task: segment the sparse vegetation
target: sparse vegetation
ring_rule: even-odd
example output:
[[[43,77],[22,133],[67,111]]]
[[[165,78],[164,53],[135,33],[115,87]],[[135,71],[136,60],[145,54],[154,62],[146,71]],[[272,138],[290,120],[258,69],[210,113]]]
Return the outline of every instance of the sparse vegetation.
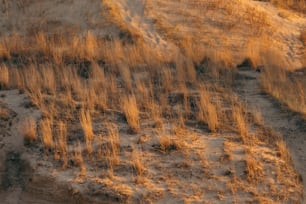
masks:
[[[17,89],[28,97],[31,103],[10,102],[11,98],[2,100],[17,111],[16,116],[5,113],[10,109],[0,108],[0,137],[0,154],[2,146],[2,136],[12,129],[24,111],[17,107],[25,106],[27,115],[31,115],[33,109],[40,109],[41,116],[25,118],[21,123],[19,131],[26,141],[27,153],[33,154],[39,170],[49,171],[61,182],[66,182],[73,195],[80,202],[106,201],[122,203],[126,202],[155,203],[162,202],[210,203],[226,201],[236,203],[254,202],[297,203],[302,199],[303,186],[282,136],[266,125],[266,114],[259,108],[253,108],[237,89],[242,81],[249,81],[256,93],[253,99],[262,99],[255,81],[260,78],[261,88],[296,112],[306,114],[306,85],[304,81],[304,71],[286,71],[287,57],[271,50],[272,45],[282,48],[288,45],[284,39],[290,35],[286,32],[275,31],[276,17],[271,17],[266,8],[255,3],[236,0],[180,1],[148,0],[145,5],[133,2],[104,0],[99,2],[107,23],[113,26],[106,36],[100,30],[99,17],[86,13],[85,29],[81,25],[78,31],[62,30],[48,30],[50,22],[40,28],[32,28],[27,35],[17,30],[14,34],[0,35],[0,92],[11,94],[10,89]],[[283,1],[282,5],[293,7],[303,4],[299,1],[294,4]],[[6,0],[5,13],[10,16],[10,4]],[[294,40],[305,43],[303,33]],[[25,12],[30,3],[19,3]],[[240,70],[258,75],[243,75]],[[246,59],[236,70],[235,65]],[[56,1],[58,6],[67,1]],[[41,157],[41,152],[45,153],[46,157]],[[272,31],[277,33],[270,37]],[[268,41],[271,45],[264,46]]]

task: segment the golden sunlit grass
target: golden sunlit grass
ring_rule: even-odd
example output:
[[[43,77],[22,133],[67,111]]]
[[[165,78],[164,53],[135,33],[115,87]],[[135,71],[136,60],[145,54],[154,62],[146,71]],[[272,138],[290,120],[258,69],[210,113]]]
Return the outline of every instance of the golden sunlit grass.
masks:
[[[37,137],[36,132],[37,134],[37,127],[35,119],[31,117],[27,117],[29,118],[25,118],[23,122],[21,123],[19,127],[19,131],[23,136],[25,140],[25,142],[29,142],[30,143],[34,141]]]
[[[132,152],[132,165],[135,171],[137,176],[141,176],[145,171],[144,162],[142,160],[142,152],[135,148],[134,148]]]
[[[128,97],[124,97],[122,103],[122,109],[125,115],[127,122],[134,133],[137,133],[139,130],[139,112],[135,96],[126,96]]]
[[[57,125],[57,128],[55,136],[55,143],[54,156],[55,160],[58,160],[62,162],[62,168],[64,168],[64,169],[68,167],[68,156],[67,137],[67,126],[64,122],[60,121],[59,121]]]
[[[306,84],[304,80],[300,77],[298,71],[297,73],[286,71],[282,66],[287,63],[281,60],[282,58],[278,52],[272,50],[266,57],[267,65],[264,72],[261,76],[261,84],[264,90],[271,95],[279,100],[293,110],[301,113],[306,114],[306,101],[305,96]]]
[[[47,148],[52,148],[54,144],[53,140],[52,129],[52,125],[50,120],[49,119],[46,119],[42,120],[40,124],[42,139],[43,143],[46,149]]]
[[[302,42],[304,45],[305,47],[306,45],[306,29],[302,30],[300,38]]]
[[[9,75],[8,68],[4,65],[0,65],[0,74],[1,72],[0,79],[0,89],[3,88],[7,87],[9,83]]]
[[[89,154],[91,154],[93,152],[92,147],[92,142],[94,138],[94,135],[92,125],[92,120],[89,111],[81,110],[80,115],[80,122],[83,129],[85,142],[88,155]]]
[[[207,91],[201,91],[200,94],[200,100],[199,109],[200,107],[198,118],[201,121],[208,124],[208,129],[209,127],[210,131],[215,132],[217,131],[219,125],[218,116],[216,105],[212,104],[210,100],[211,100],[212,97],[211,96]]]
[[[246,121],[244,113],[242,112],[242,108],[238,106],[234,107],[233,108],[233,118],[237,129],[242,139],[243,143],[247,143],[248,141],[248,135],[249,133],[247,121]]]
[[[254,182],[259,182],[263,175],[263,167],[261,163],[262,162],[257,161],[254,157],[250,156],[248,156],[246,162],[246,170],[248,178],[249,181]]]

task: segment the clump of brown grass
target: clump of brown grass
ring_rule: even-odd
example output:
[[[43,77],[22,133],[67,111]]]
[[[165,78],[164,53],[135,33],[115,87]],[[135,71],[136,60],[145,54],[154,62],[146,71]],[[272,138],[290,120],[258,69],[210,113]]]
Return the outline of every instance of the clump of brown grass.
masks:
[[[300,38],[302,42],[304,45],[305,47],[306,45],[306,29],[304,29],[301,33]]]
[[[239,106],[234,106],[232,112],[232,116],[234,120],[236,126],[239,134],[240,134],[242,141],[245,144],[249,142],[248,139],[249,132],[248,127],[248,125],[244,114],[241,106],[237,105]]]
[[[127,122],[134,133],[137,133],[139,130],[139,110],[137,104],[136,99],[134,95],[129,95],[131,96],[125,97],[123,98],[122,103],[122,109],[125,115]]]
[[[142,157],[142,152],[137,149],[138,148],[133,148],[132,153],[132,166],[133,168],[136,172],[137,176],[141,176],[145,171],[144,162],[143,164]]]
[[[20,133],[24,136],[25,142],[30,143],[36,140],[36,132],[37,127],[35,119],[31,117],[27,117],[29,118],[25,118],[25,119],[21,124],[19,128]]]
[[[115,164],[119,164],[120,162],[119,154],[120,148],[120,142],[118,128],[115,124],[109,124],[107,128],[108,130],[108,141],[110,149],[113,162],[111,163]]]
[[[217,111],[216,105],[213,104],[210,100],[211,100],[211,96],[208,91],[201,90],[200,95],[199,106],[198,119],[202,122],[207,123],[208,125],[209,130],[213,132],[216,132],[219,126],[218,112]]]
[[[291,158],[285,143],[283,140],[278,140],[276,143],[276,147],[280,157],[281,158],[287,163],[290,163],[291,162]]]
[[[9,72],[7,66],[3,65],[0,65],[0,90],[3,88],[4,88],[8,87],[9,81]]]
[[[263,168],[262,164],[258,161],[252,156],[247,156],[246,163],[246,167],[247,179],[250,181],[255,182],[260,180],[263,174]]]
[[[60,121],[59,121],[57,125],[58,127],[56,128],[58,128],[55,135],[55,143],[54,158],[57,160],[61,160],[63,164],[62,166],[63,168],[67,168],[68,164],[68,157],[67,138],[67,126],[64,122]]]
[[[176,150],[183,150],[185,145],[184,143],[179,136],[175,135],[167,134],[160,134],[158,137],[158,142],[159,150],[164,153],[167,153]]]
[[[94,138],[93,128],[92,125],[92,121],[90,113],[88,110],[86,112],[83,108],[80,113],[80,122],[83,129],[85,142],[88,155],[89,153],[90,155],[93,151],[92,146],[92,142]]]
[[[99,158],[103,159],[105,161],[108,168],[108,175],[109,177],[113,177],[114,171],[114,166],[119,164],[120,162],[120,154],[119,156],[120,150],[120,142],[118,128],[115,123],[108,123],[107,125],[106,123],[107,132],[105,140],[101,135],[98,137],[100,144],[97,150],[98,159]]]
[[[51,148],[52,148],[54,144],[53,139],[51,126],[52,124],[51,125],[51,120],[47,119],[43,119],[45,120],[42,120],[40,124],[42,139],[44,145],[46,149]]]

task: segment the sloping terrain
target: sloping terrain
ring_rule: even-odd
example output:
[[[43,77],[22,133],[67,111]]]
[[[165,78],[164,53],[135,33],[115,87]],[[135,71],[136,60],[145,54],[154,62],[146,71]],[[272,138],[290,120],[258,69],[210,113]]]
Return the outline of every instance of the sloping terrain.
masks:
[[[306,157],[305,144],[306,140],[305,136],[306,126],[305,120],[300,114],[289,111],[284,107],[277,101],[270,96],[263,93],[260,87],[259,82],[259,73],[249,69],[250,70],[242,70],[239,72],[241,75],[241,79],[238,83],[237,86],[239,90],[238,91],[247,103],[251,106],[256,107],[256,111],[260,111],[264,120],[267,125],[271,127],[282,135],[288,147],[292,157],[295,166],[300,174],[303,185],[306,186],[305,180],[306,176]],[[304,195],[306,194],[304,186]]]
[[[289,72],[287,80],[275,80],[299,85],[296,93],[301,101],[305,101],[304,84],[299,82],[292,71],[304,67],[305,46],[303,42],[306,20],[304,14],[276,7],[266,1],[236,0],[117,0],[89,0],[44,0],[4,1],[0,4],[0,198],[5,203],[303,203],[305,194],[305,124],[302,113],[293,113],[294,107],[285,108],[262,92],[265,86],[261,84],[270,67],[274,68],[275,61],[281,62],[282,69]],[[276,93],[275,98],[284,93]]]

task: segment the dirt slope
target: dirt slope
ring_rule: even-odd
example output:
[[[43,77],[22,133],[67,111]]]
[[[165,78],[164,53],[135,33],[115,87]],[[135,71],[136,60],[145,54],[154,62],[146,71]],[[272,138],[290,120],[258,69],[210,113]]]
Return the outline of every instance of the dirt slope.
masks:
[[[19,94],[17,90],[0,92],[0,104],[9,114],[6,119],[0,119],[0,159],[1,185],[0,197],[4,203],[85,203],[90,196],[91,202],[102,203],[120,202],[122,198],[129,197],[134,202],[178,203],[191,202],[198,203],[227,202],[253,202],[277,200],[284,192],[294,202],[298,202],[299,193],[294,191],[295,187],[284,189],[285,184],[274,180],[276,167],[285,163],[267,143],[255,144],[252,150],[241,143],[235,134],[212,134],[200,125],[190,123],[183,132],[173,124],[167,124],[165,133],[169,134],[178,131],[183,147],[187,149],[187,153],[172,147],[163,154],[157,145],[160,137],[152,128],[152,120],[142,120],[143,133],[130,135],[127,124],[122,120],[122,113],[112,115],[118,124],[121,163],[114,169],[115,175],[110,179],[98,170],[96,166],[103,168],[103,162],[99,163],[89,158],[84,159],[87,166],[87,179],[78,177],[79,169],[73,165],[66,171],[61,170],[59,166],[51,157],[43,158],[42,144],[25,148],[23,139],[20,133],[20,122],[32,116],[37,123],[41,117],[39,111],[31,106],[29,101],[23,94]],[[194,43],[204,45],[218,57],[231,56],[235,65],[247,55],[256,53],[266,43],[283,53],[287,60],[289,70],[303,66],[300,61],[305,51],[299,38],[301,32],[306,26],[306,18],[288,11],[281,11],[267,3],[255,1],[233,1],[229,6],[222,1],[210,0],[208,6],[204,8],[200,1],[154,0],[121,0],[115,1],[101,0],[71,0],[63,1],[13,0],[0,3],[0,35],[16,32],[23,34],[30,34],[40,30],[48,32],[65,32],[81,34],[88,31],[98,35],[117,35],[120,31],[120,23],[142,37],[149,46],[166,56],[177,55],[181,40],[191,37]],[[237,91],[242,99],[250,106],[255,106],[261,112],[266,123],[282,135],[290,149],[294,164],[303,179],[305,196],[306,169],[305,122],[298,115],[284,109],[268,96],[261,93],[258,80],[258,74],[249,70],[240,70]],[[264,185],[275,189],[273,195],[266,195],[265,189],[247,180],[247,165],[253,161],[260,166],[258,175]],[[108,130],[106,126],[107,116],[102,116],[93,123],[95,133],[103,138]],[[146,165],[144,177],[136,176],[131,161],[138,150],[138,160]],[[108,6],[114,6],[121,21],[116,26],[103,15]],[[69,133],[75,137],[83,137],[79,126]],[[97,139],[97,146],[105,144]],[[265,17],[253,16],[257,12]],[[250,53],[244,54],[249,48],[253,49]],[[71,124],[71,129],[80,124]],[[136,149],[130,144],[137,144]],[[39,196],[32,196],[38,192]],[[51,168],[55,171],[48,172]],[[260,30],[260,36],[256,31]],[[203,178],[208,182],[203,182]]]

